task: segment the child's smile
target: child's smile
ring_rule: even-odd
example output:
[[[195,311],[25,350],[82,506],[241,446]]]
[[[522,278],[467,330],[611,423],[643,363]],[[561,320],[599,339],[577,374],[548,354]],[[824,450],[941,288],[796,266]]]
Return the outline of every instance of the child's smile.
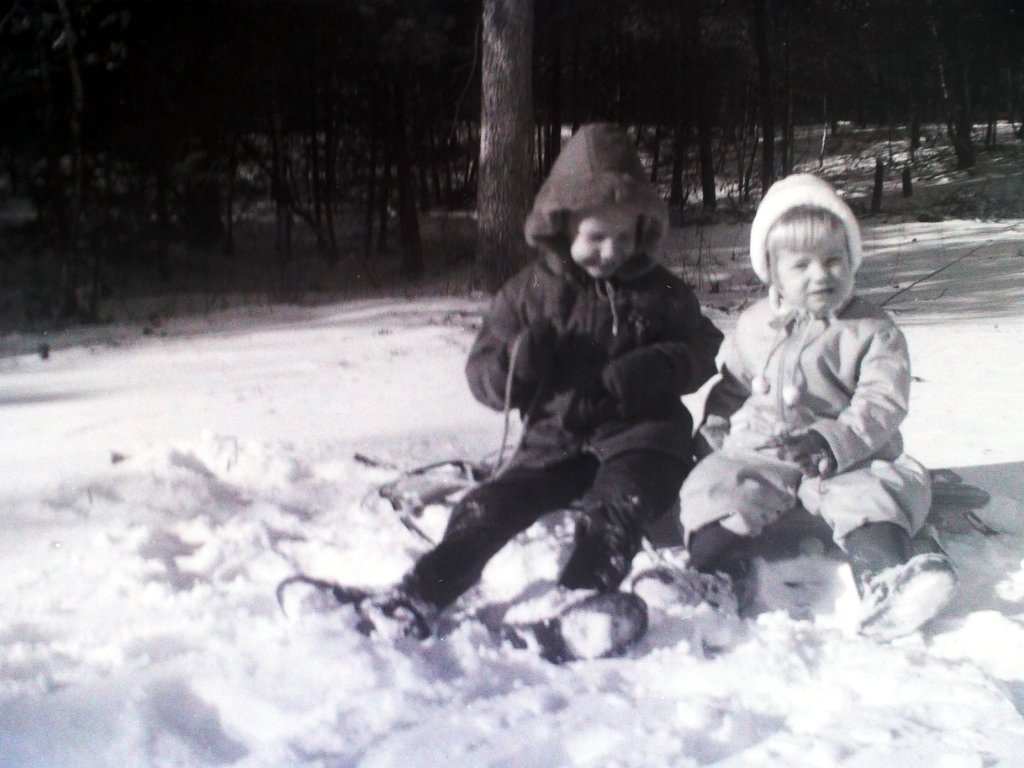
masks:
[[[592,277],[598,279],[610,277],[621,265],[633,255],[636,248],[636,215],[623,209],[608,206],[597,211],[579,222],[575,236],[570,248],[572,259]]]
[[[815,249],[793,248],[778,245],[771,254],[773,284],[785,303],[798,309],[804,310],[817,317],[822,317],[839,308],[852,291],[854,278],[842,233],[838,233]]]

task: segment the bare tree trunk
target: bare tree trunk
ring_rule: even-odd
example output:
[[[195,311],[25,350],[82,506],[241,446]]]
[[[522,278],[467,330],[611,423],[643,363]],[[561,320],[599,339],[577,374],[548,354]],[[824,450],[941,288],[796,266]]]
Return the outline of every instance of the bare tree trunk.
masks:
[[[625,112],[625,104],[624,93],[627,79],[625,69],[625,46],[623,25],[621,14],[614,13],[609,17],[611,29],[610,54],[614,63],[614,72],[612,104],[612,113],[617,123],[624,126],[627,120],[627,116]]]
[[[682,183],[688,159],[688,143],[691,119],[688,80],[690,71],[688,46],[677,46],[675,55],[671,57],[671,70],[675,84],[672,93],[673,101],[672,167],[670,184],[669,205],[682,211],[685,206],[688,195]],[[687,25],[687,8],[681,3],[676,6],[680,30],[685,32]]]
[[[946,113],[947,129],[954,146],[958,169],[972,168],[975,163],[975,151],[971,134],[973,126],[969,98],[969,91],[966,72],[955,36],[955,31],[945,34],[940,33],[940,23],[934,12],[934,5],[929,3],[930,13],[928,25],[937,50],[938,68],[942,96]],[[953,82],[949,82],[951,77],[955,78]]]
[[[367,166],[366,191],[365,201],[366,205],[364,221],[364,241],[363,254],[364,260],[368,260],[373,254],[373,234],[377,196],[377,152],[378,142],[371,132],[369,139],[369,160]]]
[[[414,175],[418,194],[418,203],[420,212],[429,213],[432,207],[429,180],[429,171],[430,163],[427,149],[420,135],[416,148],[417,157],[415,165],[417,169]]]
[[[66,0],[57,0],[66,41],[68,73],[71,85],[71,108],[69,118],[69,129],[72,153],[72,189],[63,270],[65,304],[63,308],[63,315],[68,318],[78,309],[77,290],[78,235],[82,203],[83,183],[83,164],[81,130],[81,117],[84,105],[84,92],[76,54],[77,39]]]
[[[739,125],[740,136],[738,141],[737,158],[738,192],[739,200],[744,203],[749,200],[750,177],[757,152],[757,111],[751,93],[752,88],[749,86],[745,89],[742,115]]]
[[[5,166],[6,171],[9,179],[11,194],[16,197],[20,194],[20,179],[16,160],[19,155],[18,141],[19,137],[13,135],[8,138],[8,148],[9,152]],[[1011,115],[1013,114],[1011,108]]]
[[[557,0],[548,0],[550,11],[549,23],[550,31],[549,42],[550,64],[551,71],[548,83],[549,113],[549,122],[546,140],[546,156],[543,174],[546,175],[560,152],[562,112],[561,97],[562,37],[563,24],[562,19],[562,11]]]
[[[157,270],[159,278],[163,283],[169,283],[172,277],[169,254],[170,226],[170,219],[167,198],[167,194],[170,183],[167,161],[161,152],[156,171],[156,197],[155,204],[157,216]]]
[[[792,82],[791,47],[788,43],[784,46],[783,65],[783,96],[784,100],[781,153],[781,170],[782,176],[788,176],[792,171],[794,163],[794,110]],[[787,22],[786,35],[789,35],[788,15]]]
[[[744,178],[744,184],[741,199],[744,202],[749,202],[751,195],[750,189],[757,155],[756,149],[758,138],[758,128],[756,120],[756,110],[754,112],[751,133],[752,146],[746,171]]]
[[[431,128],[427,133],[428,147],[430,167],[430,178],[433,189],[434,203],[437,207],[446,207],[445,198],[441,178],[440,166],[441,161],[438,156],[438,148],[435,129]]]
[[[687,138],[690,128],[680,120],[676,124],[673,135],[673,154],[672,173],[670,189],[670,205],[682,209],[685,205],[686,201],[684,193],[682,179],[687,158],[688,148]]]
[[[767,31],[767,0],[753,0],[754,10],[755,45],[757,54],[760,77],[760,94],[762,126],[762,191],[766,191],[775,179],[774,154],[775,131],[771,68]]]
[[[541,122],[536,125],[535,130],[535,148],[537,172],[537,177],[542,178],[545,176],[553,161],[550,151],[550,124],[546,122]]]
[[[818,168],[824,167],[824,160],[829,132],[829,102],[827,94],[823,99],[823,123],[822,134],[818,157]]]
[[[389,223],[392,183],[392,150],[390,141],[384,141],[383,146],[382,174],[378,188],[377,210],[378,226],[377,253],[384,253],[388,250]]]
[[[1015,78],[1014,69],[1008,66],[1004,69],[1006,85],[1006,99],[1008,118],[1012,132],[1014,136],[1018,135],[1017,115],[1018,115],[1016,94],[1014,84]]]
[[[702,193],[702,209],[708,213],[717,209],[717,203],[716,176],[714,162],[712,140],[712,129],[705,109],[700,109],[698,113],[698,135]]]
[[[574,118],[571,128],[572,133],[576,132],[580,124],[581,103],[580,92],[580,73],[581,35],[573,35],[573,44],[570,59],[571,83],[569,91],[571,95],[570,102]],[[570,24],[572,29],[579,29],[582,22],[580,4],[574,4],[573,17]]]
[[[921,144],[921,135],[920,118],[918,106],[916,99],[912,99],[911,106],[911,117],[909,123],[909,151],[911,160],[913,160],[916,150],[920,148]]]
[[[871,215],[878,214],[881,210],[881,205],[883,192],[884,172],[884,164],[881,158],[877,158],[874,171],[873,190],[870,211]]]
[[[488,289],[495,290],[526,261],[526,249],[521,226],[529,209],[533,190],[531,141],[533,109],[532,100],[532,64],[533,0],[484,0],[482,34],[482,108],[480,134],[479,180],[477,198],[479,235],[477,261]]]
[[[311,128],[309,134],[308,164],[309,168],[310,188],[313,207],[313,222],[318,249],[325,254],[327,247],[327,242],[324,234],[323,213],[323,180],[321,168],[320,145],[320,115],[316,105],[317,101],[316,96],[318,86],[315,75],[310,75],[312,96],[310,107]]]
[[[463,181],[463,189],[467,191],[472,190],[476,186],[479,171],[481,136],[480,132],[474,133],[474,124],[467,121],[467,142],[469,149],[466,154],[467,156],[466,169]],[[527,156],[532,158],[532,145],[528,145]],[[533,177],[532,171],[527,170],[531,178]]]
[[[333,89],[333,73],[328,79],[324,88],[323,101],[324,145],[324,168],[323,205],[328,244],[328,263],[335,264],[340,260],[334,218],[334,197],[336,185],[337,141],[336,121],[331,96]]]
[[[405,97],[401,84],[396,82],[393,87],[393,128],[397,183],[399,239],[401,254],[400,273],[405,280],[417,280],[424,274],[424,267],[415,193],[414,180],[410,165],[406,121]]]
[[[990,107],[989,112],[989,118],[987,123],[984,144],[985,150],[993,150],[997,145],[997,117],[994,108]]]
[[[714,211],[717,206],[717,196],[713,150],[713,134],[709,110],[707,60],[704,54],[700,26],[700,4],[680,3],[680,19],[683,29],[683,35],[687,43],[686,48],[684,68],[689,80],[690,113],[696,117],[698,152],[702,192],[702,209],[707,212]]]
[[[663,128],[660,121],[655,125],[654,132],[652,154],[652,163],[650,177],[651,184],[657,184],[658,180],[660,160],[660,151],[663,134]]]
[[[282,117],[279,104],[275,102],[271,118],[272,163],[273,167],[272,193],[275,203],[275,249],[278,263],[279,297],[287,300],[293,298],[290,283],[290,265],[292,261],[292,212],[287,170],[286,149],[283,131]]]
[[[450,209],[454,207],[455,203],[455,182],[456,170],[453,168],[454,158],[458,148],[458,142],[454,131],[452,131],[445,143],[445,147],[443,163],[444,181],[444,192],[443,197],[445,209]]]

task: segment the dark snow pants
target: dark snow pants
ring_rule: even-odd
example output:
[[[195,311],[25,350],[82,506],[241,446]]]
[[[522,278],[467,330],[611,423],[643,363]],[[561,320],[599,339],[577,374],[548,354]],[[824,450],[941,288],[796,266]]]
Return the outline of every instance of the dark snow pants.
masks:
[[[470,491],[454,508],[441,542],[417,562],[411,577],[422,598],[442,608],[450,604],[478,581],[486,564],[505,544],[544,515],[565,508],[578,501],[582,512],[580,528],[601,532],[619,548],[627,570],[639,547],[644,527],[676,504],[680,487],[691,465],[677,457],[657,451],[628,451],[601,462],[589,454],[546,467],[513,466],[508,471]]]

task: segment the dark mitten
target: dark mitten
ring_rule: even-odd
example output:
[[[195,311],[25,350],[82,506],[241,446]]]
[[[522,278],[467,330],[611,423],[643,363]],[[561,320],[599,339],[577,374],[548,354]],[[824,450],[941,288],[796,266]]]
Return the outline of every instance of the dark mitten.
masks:
[[[588,393],[579,393],[574,400],[566,418],[566,425],[569,429],[579,432],[590,432],[601,424],[614,418],[618,411],[615,399],[604,388],[596,391]]]
[[[626,418],[644,413],[651,405],[653,400],[658,401],[666,394],[672,392],[676,375],[673,362],[665,354],[654,348],[647,347],[634,350],[609,362],[602,373],[602,384],[616,399],[619,413]]]
[[[729,555],[740,549],[745,538],[723,527],[720,522],[716,521],[690,533],[687,547],[691,567],[703,573],[712,573],[723,570],[723,563],[729,560]]]
[[[583,520],[577,527],[574,549],[559,578],[559,584],[570,589],[592,589],[604,592],[616,590],[630,570],[637,547],[633,538],[626,531],[611,525],[597,523],[592,520]]]
[[[522,382],[538,383],[547,377],[553,366],[557,341],[557,330],[548,318],[541,318],[534,321],[521,332],[517,339],[518,347],[515,353],[514,368],[514,376]]]
[[[805,476],[827,478],[834,474],[837,468],[837,461],[829,445],[823,436],[817,432],[812,430],[802,434],[790,436],[784,439],[780,447],[781,458],[797,464]]]

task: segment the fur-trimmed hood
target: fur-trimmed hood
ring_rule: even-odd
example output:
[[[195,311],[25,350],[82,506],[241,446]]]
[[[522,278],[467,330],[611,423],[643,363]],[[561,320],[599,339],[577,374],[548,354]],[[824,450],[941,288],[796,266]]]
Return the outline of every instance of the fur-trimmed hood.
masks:
[[[647,180],[638,154],[629,136],[617,125],[596,123],[582,126],[563,148],[538,194],[524,227],[525,238],[530,245],[561,254],[567,252],[572,235],[570,217],[609,203],[616,204],[634,212],[638,218],[638,249],[653,260],[656,248],[668,226],[667,209],[656,189]]]

